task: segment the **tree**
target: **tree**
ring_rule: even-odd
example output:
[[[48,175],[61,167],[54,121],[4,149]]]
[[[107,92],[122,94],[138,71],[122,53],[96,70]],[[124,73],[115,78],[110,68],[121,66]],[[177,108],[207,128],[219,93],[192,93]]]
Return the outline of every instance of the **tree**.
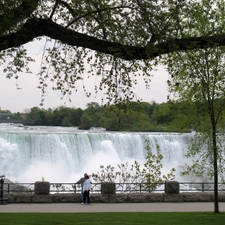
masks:
[[[55,125],[54,122],[55,122],[54,117],[53,110],[50,108],[46,109],[48,110],[44,110],[45,118],[45,122],[44,120],[45,123],[41,125],[51,126],[54,126]]]
[[[111,106],[105,107],[104,114],[103,113],[103,118],[101,120],[102,125],[106,130],[111,131],[116,131],[120,130],[119,108],[113,105],[114,106]]]
[[[86,112],[84,112],[81,117],[80,126],[79,124],[79,129],[88,130],[92,127],[91,118],[91,116]]]
[[[23,115],[22,117],[21,113],[17,112],[18,113],[13,113],[11,117],[11,119],[23,120]]]
[[[80,108],[73,108],[72,110],[71,108],[70,115],[70,121],[73,125],[74,126],[79,126],[80,122],[83,112],[84,111]]]
[[[72,126],[72,124],[70,122],[69,118],[66,116],[65,116],[62,121],[61,124],[62,126],[67,127]]]
[[[197,107],[195,103],[188,101],[173,101],[169,100],[166,104],[164,103],[160,105],[159,110],[159,119],[165,119],[169,121],[163,125],[165,126],[167,131],[188,132],[195,130],[195,131],[199,131],[199,119],[197,115],[197,111],[196,107]],[[162,105],[163,107],[160,106]]]
[[[218,47],[213,49],[208,48],[192,51],[180,52],[176,54],[171,54],[171,57],[167,58],[168,69],[172,77],[169,83],[172,92],[176,93],[180,99],[186,100],[196,103],[200,122],[201,120],[201,133],[196,135],[201,136],[195,138],[190,146],[187,156],[192,157],[193,161],[193,165],[187,167],[187,171],[184,173],[192,172],[199,176],[205,173],[211,178],[214,177],[214,212],[219,213],[218,194],[218,175],[223,181],[224,163],[223,156],[224,154],[221,145],[221,139],[224,139],[223,132],[221,129],[222,120],[224,115],[225,101],[225,82],[224,78],[225,68],[224,64],[225,54],[225,47]],[[192,11],[197,14],[195,23],[199,25],[199,32],[204,33],[208,33],[213,28],[215,29],[222,21],[218,20],[218,23],[211,19],[215,15],[219,18],[221,15],[217,12],[215,8],[211,8],[210,3],[213,1],[204,1],[204,4],[196,3],[196,10]],[[218,5],[219,1],[216,2]]]
[[[49,80],[54,82],[54,89],[61,90],[63,95],[70,95],[72,91],[77,89],[77,81],[82,80],[84,75],[101,75],[101,80],[99,86],[100,90],[107,88],[106,92],[108,101],[120,102],[124,98],[131,99],[135,96],[132,88],[137,82],[137,75],[142,75],[147,84],[150,79],[152,67],[159,62],[160,57],[171,52],[191,50],[225,45],[224,20],[224,0],[208,1],[202,0],[203,4],[208,5],[217,12],[215,15],[211,14],[211,21],[220,21],[205,32],[201,31],[195,21],[199,6],[197,1],[185,0],[168,0],[160,1],[136,0],[132,1],[120,0],[113,1],[103,0],[70,0],[66,1],[60,0],[5,0],[0,2],[0,63],[8,78],[13,77],[18,78],[19,72],[29,72],[29,62],[34,61],[26,52],[26,43],[46,37],[40,72],[38,74],[44,99]],[[83,85],[85,91],[88,97],[90,94]]]
[[[114,166],[110,165],[106,166],[101,165],[100,168],[101,170],[96,173],[92,173],[92,177],[95,182],[119,182],[121,186],[118,188],[128,191],[137,190],[137,185],[141,184],[143,190],[150,192],[154,191],[158,186],[160,186],[163,181],[168,180],[174,180],[175,176],[174,174],[175,170],[173,167],[167,175],[161,173],[162,165],[161,161],[164,157],[160,154],[156,155],[152,154],[149,143],[149,140],[145,139],[146,147],[145,145],[146,153],[146,158],[145,156],[146,162],[142,165],[136,161],[131,165],[127,162],[125,163],[117,164],[117,171]]]
[[[184,20],[189,20],[189,25],[194,26],[190,29],[197,29],[196,24],[191,24],[193,19],[188,9],[196,6],[196,2],[176,0],[168,1],[143,1],[137,0],[132,3],[128,1],[92,1],[88,0],[84,1],[74,1],[48,0],[44,1],[38,0],[11,0],[1,2],[1,15],[0,19],[1,31],[1,39],[0,51],[14,47],[18,47],[33,40],[35,38],[46,36],[72,46],[88,48],[105,54],[116,55],[118,57],[129,60],[144,59],[151,59],[164,54],[174,51],[219,46],[224,46],[224,33],[219,34],[212,33],[209,37],[195,35],[188,37],[180,37],[181,32],[188,34],[187,27],[182,27]],[[207,1],[213,7],[223,8],[223,1]],[[87,29],[79,32],[75,31],[83,27]],[[125,31],[121,31],[124,25],[129,30]],[[139,43],[144,43],[146,43],[142,46],[137,44]],[[132,39],[136,36],[138,40]],[[224,31],[222,26],[220,31]],[[113,27],[113,31],[108,29]],[[131,37],[127,36],[131,32]]]
[[[150,120],[148,116],[143,110],[139,109],[135,106],[140,106],[141,109],[142,105],[142,104],[131,102],[127,103],[121,103],[117,105],[107,106],[104,109],[104,113],[101,120],[102,128],[103,126],[106,130],[117,131],[151,131],[155,129],[155,125],[150,123]]]
[[[100,122],[103,112],[103,107],[99,107],[101,106],[99,104],[95,102],[92,102],[87,104],[87,108],[85,110],[85,114],[89,116],[91,125],[93,127],[99,127],[101,126],[101,122]]]
[[[45,117],[43,111],[43,110],[38,107],[33,107],[28,115],[27,118],[28,123],[32,125],[42,125],[44,123]]]
[[[225,105],[225,88],[224,75],[225,71],[224,64],[225,49],[217,49],[213,50],[207,49],[209,50],[203,50],[193,53],[181,55],[179,53],[179,59],[176,61],[179,65],[176,70],[178,73],[171,83],[173,90],[179,93],[181,97],[193,102],[200,101],[201,103],[197,110],[198,118],[200,123],[201,133],[197,133],[190,146],[187,156],[193,158],[193,165],[187,168],[186,173],[193,171],[198,176],[205,174],[210,178],[214,177],[214,187],[215,213],[219,212],[218,199],[218,174],[223,181],[224,167],[223,155],[224,155],[222,144],[224,140],[223,127],[223,121]],[[205,146],[209,146],[206,149]],[[192,113],[187,115],[192,115]]]

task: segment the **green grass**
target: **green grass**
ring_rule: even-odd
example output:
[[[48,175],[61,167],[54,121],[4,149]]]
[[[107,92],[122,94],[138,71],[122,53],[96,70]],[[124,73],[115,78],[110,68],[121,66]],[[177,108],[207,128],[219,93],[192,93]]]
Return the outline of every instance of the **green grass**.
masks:
[[[167,212],[169,213],[153,212],[148,213],[144,212],[138,213],[133,213],[0,213],[0,225],[142,225],[146,225],[150,224],[155,225],[201,225],[201,224],[208,225],[223,225],[225,222],[225,213],[216,214],[212,212]]]

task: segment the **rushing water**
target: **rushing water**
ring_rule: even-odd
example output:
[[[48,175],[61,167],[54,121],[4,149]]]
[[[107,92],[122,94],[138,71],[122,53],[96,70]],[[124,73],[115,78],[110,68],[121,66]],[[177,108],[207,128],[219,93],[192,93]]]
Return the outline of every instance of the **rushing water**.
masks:
[[[156,154],[160,152],[163,156],[163,173],[166,174],[173,166],[177,171],[176,177],[179,181],[179,167],[184,164],[185,160],[184,155],[187,150],[187,142],[190,138],[192,134],[165,133],[145,133],[123,132],[107,132],[102,129],[93,129],[89,131],[81,131],[76,128],[54,127],[41,127],[21,126],[10,124],[0,124],[0,175],[4,174],[9,180],[20,182],[35,182],[43,178],[51,182],[72,182],[77,181],[85,172],[90,173],[100,171],[100,165],[111,165],[115,166],[119,163],[129,162],[131,165],[135,160],[140,163],[144,163],[146,154],[145,145],[145,139],[149,140],[151,150]]]

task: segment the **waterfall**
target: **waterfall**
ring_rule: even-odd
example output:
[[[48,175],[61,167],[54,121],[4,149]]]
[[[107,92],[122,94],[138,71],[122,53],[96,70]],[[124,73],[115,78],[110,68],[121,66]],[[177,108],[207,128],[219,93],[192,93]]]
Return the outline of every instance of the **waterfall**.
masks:
[[[163,133],[146,133],[124,132],[107,132],[101,129],[97,129],[88,131],[81,131],[76,128],[54,127],[31,127],[15,126],[15,124],[0,124],[0,175],[5,174],[8,179],[17,182],[32,182],[39,181],[43,178],[48,181],[53,182],[76,182],[85,172],[90,173],[100,171],[100,165],[111,165],[116,166],[117,164],[127,162],[132,164],[135,160],[141,163],[145,162],[146,151],[145,146],[145,140],[148,139],[151,150],[155,154],[163,154],[163,172],[167,174],[172,167],[178,171],[176,176],[178,176],[179,168],[185,161],[184,155],[187,150],[187,142],[193,134]]]

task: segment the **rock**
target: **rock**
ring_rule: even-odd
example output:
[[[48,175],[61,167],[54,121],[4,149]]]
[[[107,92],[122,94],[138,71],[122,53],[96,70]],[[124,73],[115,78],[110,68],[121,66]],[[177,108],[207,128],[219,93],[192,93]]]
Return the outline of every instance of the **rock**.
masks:
[[[212,202],[213,200],[213,192],[210,192],[196,193],[185,192],[181,194],[183,194],[183,201],[186,202]]]
[[[54,202],[52,201],[53,195],[49,195],[43,194],[45,195],[38,194],[34,194],[32,197],[32,203],[50,203]]]
[[[52,199],[54,203],[76,203],[74,202],[78,203],[81,203],[82,199],[81,201],[81,194],[74,193],[62,194],[59,193],[51,195],[53,196]]]
[[[163,201],[166,202],[183,202],[183,195],[181,194],[163,194]]]
[[[185,193],[176,194],[154,193],[121,193],[109,195],[110,194],[90,193],[90,201],[93,203],[138,203],[161,202],[213,202],[214,199],[213,192],[206,192],[202,193],[196,192],[183,192]],[[4,195],[4,197],[8,198],[8,203],[81,203],[81,195],[78,193],[60,193],[45,195],[47,194],[24,194],[13,193]],[[219,198],[220,202],[225,202],[225,193],[219,193]]]
[[[32,195],[24,194],[18,194],[14,196],[14,203],[31,203],[32,201]]]

